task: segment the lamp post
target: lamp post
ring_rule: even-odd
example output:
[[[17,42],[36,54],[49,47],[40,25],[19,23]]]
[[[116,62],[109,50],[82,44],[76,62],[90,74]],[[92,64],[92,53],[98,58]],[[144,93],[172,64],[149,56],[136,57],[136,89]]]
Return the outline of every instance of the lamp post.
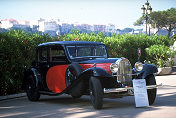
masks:
[[[0,22],[0,29],[1,27],[1,20]]]
[[[145,5],[142,6],[141,11],[146,21],[146,35],[147,33],[147,27],[149,16],[152,12],[152,9],[149,2],[148,1],[148,0],[147,1],[145,4]],[[149,36],[150,34],[150,28],[149,30]]]

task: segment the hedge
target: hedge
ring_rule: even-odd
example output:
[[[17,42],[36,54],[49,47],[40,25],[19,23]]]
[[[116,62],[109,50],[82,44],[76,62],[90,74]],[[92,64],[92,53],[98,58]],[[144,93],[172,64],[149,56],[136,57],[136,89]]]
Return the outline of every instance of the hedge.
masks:
[[[35,55],[35,48],[38,44],[49,41],[52,41],[52,38],[45,34],[43,34],[43,35],[39,33],[31,34],[26,33],[23,31],[18,31],[12,30],[6,33],[0,33],[0,78],[0,95],[4,95],[11,94],[15,93],[20,92],[22,82],[24,67],[26,66],[30,66],[33,59],[34,59]]]
[[[137,52],[138,48],[141,48],[142,55],[141,56],[140,61],[143,61],[148,59],[147,56],[145,49],[153,45],[161,45],[170,46],[174,42],[167,38],[167,36],[161,36],[163,35],[158,36],[154,35],[150,36],[140,34],[136,35],[127,34],[121,35],[119,34],[115,35],[115,34],[111,37],[106,36],[102,33],[101,32],[97,34],[93,33],[88,34],[86,33],[81,33],[75,32],[72,34],[67,34],[59,38],[59,40],[65,41],[69,41],[73,40],[78,41],[90,41],[101,42],[105,44],[108,50],[109,56],[112,57],[124,57],[129,59],[132,65],[137,61],[139,61]]]

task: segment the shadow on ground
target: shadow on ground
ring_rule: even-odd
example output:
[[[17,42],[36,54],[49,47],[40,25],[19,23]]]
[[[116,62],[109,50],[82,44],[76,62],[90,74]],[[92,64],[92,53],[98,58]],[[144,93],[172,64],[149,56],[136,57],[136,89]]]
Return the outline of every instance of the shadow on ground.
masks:
[[[74,99],[70,96],[66,95],[56,96],[41,96],[41,99],[37,102],[32,102],[28,101],[26,97],[25,98],[21,98],[10,100],[0,101],[0,118],[3,117],[18,118],[20,117],[31,118],[51,117],[49,118],[55,117],[60,118],[64,117],[65,118],[77,118],[81,117],[86,118],[97,117],[110,118],[108,117],[115,118],[135,118],[139,116],[147,114],[152,117],[154,116],[157,117],[157,114],[154,113],[162,114],[163,107],[175,108],[176,106],[176,92],[171,92],[170,90],[174,89],[176,87],[171,86],[170,88],[168,85],[168,88],[163,88],[158,90],[161,91],[165,91],[164,93],[160,93],[158,94],[155,102],[152,106],[143,108],[136,108],[135,106],[134,97],[132,96],[125,97],[121,98],[113,99],[104,98],[104,105],[102,110],[96,110],[92,107],[89,96],[84,96],[78,99]]]

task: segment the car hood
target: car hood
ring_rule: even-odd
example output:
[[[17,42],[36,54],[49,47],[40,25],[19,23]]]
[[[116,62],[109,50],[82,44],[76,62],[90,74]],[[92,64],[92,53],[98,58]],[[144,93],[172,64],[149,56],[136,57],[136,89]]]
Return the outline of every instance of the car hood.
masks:
[[[87,60],[81,61],[78,62],[81,64],[85,64],[98,63],[114,63],[121,58],[110,58],[104,59],[100,58],[96,58],[96,59]]]

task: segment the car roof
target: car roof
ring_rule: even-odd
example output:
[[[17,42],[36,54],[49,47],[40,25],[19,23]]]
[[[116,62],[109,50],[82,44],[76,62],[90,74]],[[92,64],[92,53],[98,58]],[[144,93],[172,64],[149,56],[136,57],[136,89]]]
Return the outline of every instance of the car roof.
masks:
[[[55,41],[53,42],[49,42],[40,44],[37,46],[51,45],[57,45],[55,44],[62,45],[101,45],[99,44],[104,45],[104,44],[99,42],[85,41]]]

